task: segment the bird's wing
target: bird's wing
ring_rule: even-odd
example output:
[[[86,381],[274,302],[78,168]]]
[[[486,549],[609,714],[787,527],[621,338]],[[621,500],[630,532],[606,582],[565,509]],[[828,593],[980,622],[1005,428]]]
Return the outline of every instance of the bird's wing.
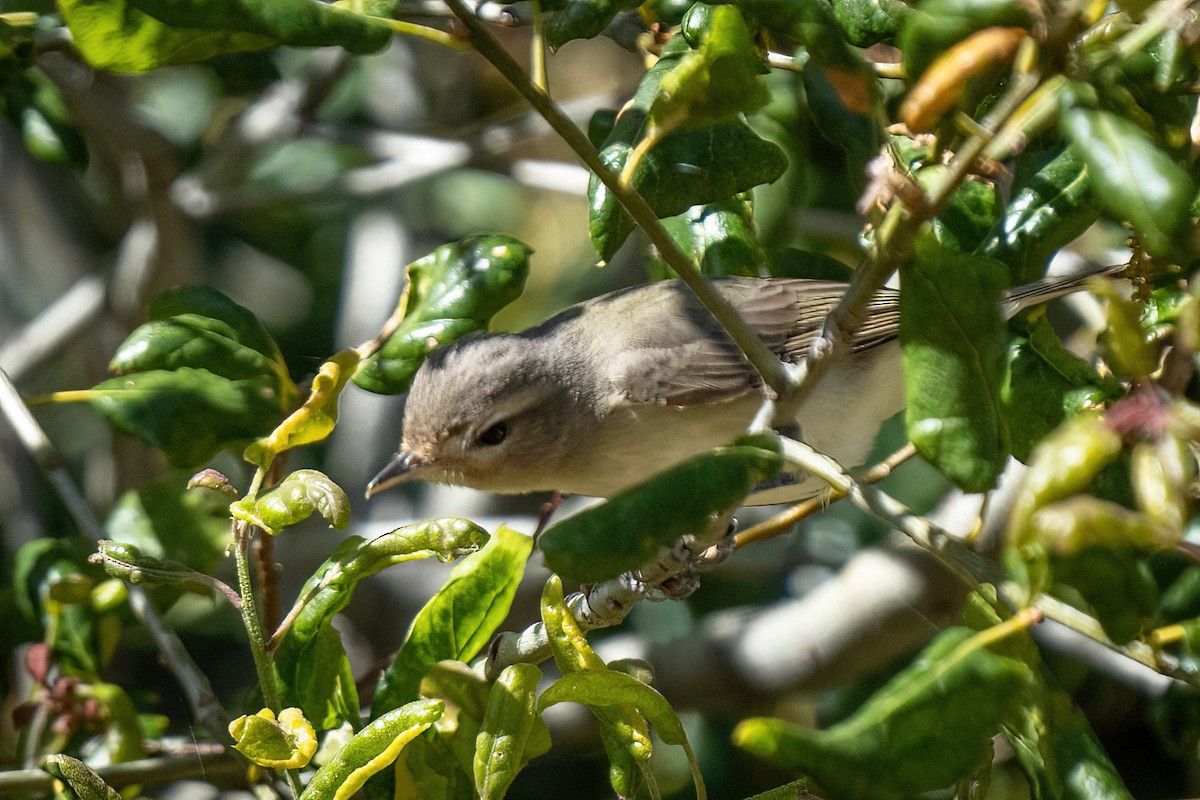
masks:
[[[726,401],[756,389],[761,381],[741,353],[685,287],[664,285],[660,304],[644,317],[631,318],[610,372],[612,384],[625,402],[685,405]],[[785,362],[796,363],[804,357],[826,318],[845,290],[845,284],[797,279],[729,279],[715,283],[747,322]],[[853,344],[853,352],[861,352],[896,338],[899,318],[896,292],[885,290],[868,306],[868,315]]]

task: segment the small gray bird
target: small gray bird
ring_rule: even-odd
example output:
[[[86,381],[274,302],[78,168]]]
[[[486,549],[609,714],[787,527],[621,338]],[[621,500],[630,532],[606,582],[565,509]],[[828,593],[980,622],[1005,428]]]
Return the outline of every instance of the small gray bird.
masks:
[[[581,303],[522,333],[473,336],[434,352],[416,373],[406,405],[400,452],[367,486],[368,496],[403,481],[423,480],[507,493],[548,491],[608,498],[686,459],[725,444],[746,430],[764,399],[761,381],[731,340],[681,281],[672,280],[621,290]],[[847,466],[862,464],[883,422],[904,407],[904,388],[898,336],[898,291],[883,288],[873,301],[848,357],[834,365],[800,407],[796,420],[803,440]],[[803,279],[729,278],[713,282],[766,344],[786,362],[798,363],[845,290],[845,284]],[[1120,268],[1105,268],[1010,290],[1005,299],[1005,314],[1079,289],[1088,278]],[[786,502],[814,495],[824,483],[808,476],[785,476],[785,483],[753,495],[754,503]]]

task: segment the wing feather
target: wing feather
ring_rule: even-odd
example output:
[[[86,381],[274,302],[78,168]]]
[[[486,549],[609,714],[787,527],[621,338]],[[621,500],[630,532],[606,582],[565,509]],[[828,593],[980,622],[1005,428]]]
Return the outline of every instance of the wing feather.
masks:
[[[738,349],[683,284],[674,282],[655,285],[661,295],[653,299],[651,314],[625,317],[637,328],[622,335],[617,357],[611,360],[611,384],[624,402],[687,405],[727,401],[757,390],[760,380]],[[842,283],[795,279],[725,279],[715,283],[747,322],[786,363],[798,363],[804,356],[847,287]],[[868,305],[867,318],[853,342],[852,352],[863,352],[897,338],[899,323],[898,292],[886,288]]]

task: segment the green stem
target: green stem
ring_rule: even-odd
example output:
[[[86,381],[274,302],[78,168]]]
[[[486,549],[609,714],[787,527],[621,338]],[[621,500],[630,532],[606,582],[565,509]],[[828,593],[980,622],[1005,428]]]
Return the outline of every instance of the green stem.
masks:
[[[282,710],[271,659],[267,652],[259,615],[257,598],[252,583],[249,550],[252,539],[252,527],[246,523],[238,521],[234,523],[235,559],[242,602],[241,610],[265,706],[277,715]],[[283,772],[294,797],[298,797],[302,791],[297,770],[288,769]],[[261,483],[262,470],[255,475],[255,485]]]
[[[251,526],[243,522],[234,522],[235,554],[239,590],[242,600],[241,611],[258,677],[265,706],[277,715],[281,708],[272,665],[265,649],[265,641],[259,616],[257,597],[252,584],[249,549],[252,538]]]
[[[625,185],[602,161],[599,153],[582,132],[561,110],[546,93],[535,85],[517,63],[486,30],[462,0],[446,0],[448,6],[467,28],[474,46],[529,102],[607,188],[648,237],[660,255],[689,287],[736,344],[767,385],[778,394],[783,395],[790,387],[790,377],[784,365],[745,322],[732,306],[699,271],[676,244],[646,200],[636,191]]]

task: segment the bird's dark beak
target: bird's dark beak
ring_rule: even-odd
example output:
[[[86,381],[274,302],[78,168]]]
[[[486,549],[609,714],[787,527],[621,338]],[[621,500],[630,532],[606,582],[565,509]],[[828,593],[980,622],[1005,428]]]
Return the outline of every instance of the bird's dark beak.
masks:
[[[411,475],[422,463],[411,453],[400,451],[393,458],[368,484],[366,490],[367,499],[382,491],[409,479]]]

